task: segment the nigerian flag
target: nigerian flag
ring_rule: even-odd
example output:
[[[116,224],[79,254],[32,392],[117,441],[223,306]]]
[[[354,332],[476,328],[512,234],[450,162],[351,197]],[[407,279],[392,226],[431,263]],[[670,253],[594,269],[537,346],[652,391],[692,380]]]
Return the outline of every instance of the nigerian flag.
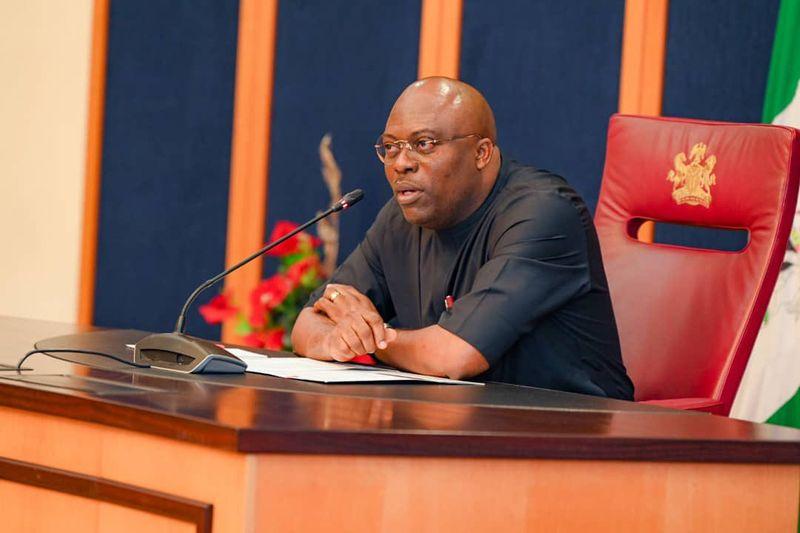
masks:
[[[764,320],[731,412],[732,417],[796,427],[800,427],[800,209],[795,215],[790,239],[781,271]],[[767,85],[763,116],[763,121],[800,128],[800,0],[781,0]]]

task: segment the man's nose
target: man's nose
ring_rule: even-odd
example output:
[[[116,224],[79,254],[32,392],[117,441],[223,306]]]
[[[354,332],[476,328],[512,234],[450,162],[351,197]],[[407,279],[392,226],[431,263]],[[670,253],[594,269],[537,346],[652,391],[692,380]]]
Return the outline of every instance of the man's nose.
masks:
[[[403,174],[414,171],[418,168],[418,163],[411,153],[409,146],[403,146],[401,149],[399,154],[394,159],[392,163],[392,167],[395,172],[399,174]]]

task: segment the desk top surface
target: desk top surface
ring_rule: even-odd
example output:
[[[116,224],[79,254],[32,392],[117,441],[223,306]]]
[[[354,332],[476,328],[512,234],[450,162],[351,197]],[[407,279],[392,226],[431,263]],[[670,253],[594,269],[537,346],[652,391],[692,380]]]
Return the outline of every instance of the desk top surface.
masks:
[[[205,376],[178,375],[164,371],[135,369],[102,358],[58,353],[63,357],[89,366],[33,355],[24,365],[32,370],[21,373],[0,367],[0,405],[97,423],[240,452],[408,455],[688,461],[800,463],[800,430],[563,392],[493,383],[482,387],[423,384],[390,384],[326,385],[252,374]],[[87,331],[72,325],[0,316],[0,365],[14,365],[32,347],[54,349],[89,345],[106,352],[130,357],[125,344],[137,341],[145,332],[130,330]],[[51,339],[76,333],[80,337]]]

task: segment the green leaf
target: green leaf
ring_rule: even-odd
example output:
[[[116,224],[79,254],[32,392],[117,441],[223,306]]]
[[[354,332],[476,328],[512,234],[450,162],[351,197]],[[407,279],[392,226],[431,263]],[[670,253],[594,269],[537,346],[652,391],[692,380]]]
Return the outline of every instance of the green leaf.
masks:
[[[244,316],[240,314],[237,323],[235,327],[235,333],[240,336],[246,336],[253,332],[252,328],[247,320]]]
[[[288,267],[289,266],[303,259],[309,255],[308,252],[300,250],[302,251],[292,254],[288,254],[282,258],[282,263]]]

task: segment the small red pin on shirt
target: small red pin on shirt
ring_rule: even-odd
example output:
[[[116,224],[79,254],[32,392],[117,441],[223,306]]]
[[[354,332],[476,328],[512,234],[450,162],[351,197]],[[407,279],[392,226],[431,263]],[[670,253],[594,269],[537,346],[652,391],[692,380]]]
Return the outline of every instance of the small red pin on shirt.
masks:
[[[444,298],[445,310],[449,312],[453,309],[454,303],[454,299],[452,295],[448,295]]]

